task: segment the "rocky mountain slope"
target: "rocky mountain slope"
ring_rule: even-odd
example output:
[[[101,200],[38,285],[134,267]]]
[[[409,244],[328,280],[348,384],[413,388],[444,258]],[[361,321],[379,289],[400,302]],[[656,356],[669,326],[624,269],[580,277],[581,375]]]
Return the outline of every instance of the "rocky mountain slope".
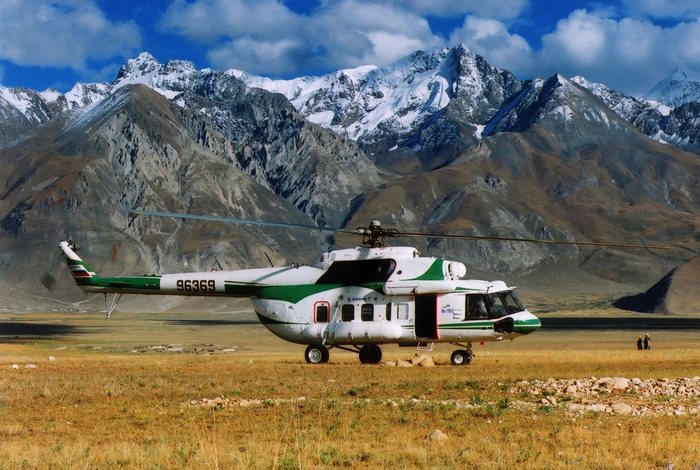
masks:
[[[248,88],[235,78],[214,74],[178,98],[204,111],[196,114],[170,101],[142,84],[122,86],[102,101],[53,118],[35,129],[24,140],[0,152],[4,169],[0,194],[0,239],[4,248],[0,260],[1,280],[25,286],[31,292],[41,288],[39,281],[61,238],[69,236],[84,244],[99,264],[116,274],[137,268],[157,272],[207,269],[219,262],[229,267],[266,263],[265,251],[277,262],[310,259],[325,242],[318,234],[290,232],[285,230],[186,223],[174,220],[131,218],[126,213],[132,207],[216,214],[253,219],[270,219],[293,223],[341,223],[349,207],[347,203],[378,180],[376,169],[353,142],[304,120],[282,96]],[[113,265],[104,262],[104,253],[119,250],[119,261]],[[61,269],[64,285],[71,283]],[[26,302],[26,291],[16,295]]]
[[[668,103],[677,103],[676,108],[663,102],[650,101],[640,98],[630,97],[609,88],[602,84],[589,82],[582,77],[574,77],[572,80],[600,98],[611,109],[624,119],[632,124],[649,137],[662,143],[667,143],[682,149],[700,153],[700,101],[700,97],[692,94],[685,94],[684,101],[671,99]],[[685,88],[680,82],[676,82],[676,87]]]
[[[547,79],[518,80],[462,47],[418,53],[389,68],[366,67],[325,76],[281,82],[266,81],[237,71],[198,70],[188,62],[172,61],[162,65],[147,53],[125,63],[113,84],[80,85],[65,95],[3,89],[0,161],[5,169],[0,179],[0,286],[6,293],[3,302],[15,309],[30,302],[42,306],[58,300],[76,302],[76,288],[45,294],[39,276],[53,262],[57,240],[70,235],[84,244],[96,270],[110,274],[208,269],[218,262],[228,268],[265,265],[267,253],[276,262],[307,261],[330,245],[352,246],[358,240],[288,230],[129,217],[131,208],[183,211],[298,223],[355,227],[375,218],[395,227],[433,232],[641,243],[651,241],[687,246],[671,251],[590,249],[509,243],[478,243],[425,239],[395,241],[417,245],[424,253],[466,260],[471,276],[538,278],[557,268],[557,283],[583,278],[605,280],[599,284],[566,283],[566,288],[586,289],[614,281],[633,289],[656,279],[697,252],[700,205],[700,157],[647,138],[624,112],[639,116],[661,112],[651,106],[558,74]],[[60,271],[59,285],[71,286],[64,269]]]

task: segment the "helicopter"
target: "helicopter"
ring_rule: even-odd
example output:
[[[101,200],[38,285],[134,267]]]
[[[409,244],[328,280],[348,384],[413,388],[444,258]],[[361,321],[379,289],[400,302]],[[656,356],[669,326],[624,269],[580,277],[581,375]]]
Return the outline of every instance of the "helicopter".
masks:
[[[659,248],[670,248],[663,246],[462,235],[434,234],[386,229],[376,219],[367,226],[353,229],[270,222],[205,215],[138,210],[131,210],[134,215],[318,230],[362,236],[362,246],[324,251],[308,265],[134,276],[104,277],[97,275],[77,253],[79,247],[71,240],[60,241],[59,245],[77,286],[87,293],[115,294],[107,313],[108,319],[123,294],[235,297],[251,298],[257,319],[271,332],[284,340],[306,346],[304,357],[308,364],[321,364],[329,361],[330,351],[335,348],[357,353],[362,364],[379,364],[382,359],[382,345],[391,344],[433,350],[438,343],[448,343],[459,348],[452,352],[450,360],[452,365],[467,365],[474,359],[472,344],[513,339],[536,332],[542,326],[539,318],[527,310],[514,291],[503,281],[464,279],[468,270],[462,262],[421,255],[416,248],[405,246],[385,246],[385,239],[396,237],[422,237],[568,244],[572,245]]]

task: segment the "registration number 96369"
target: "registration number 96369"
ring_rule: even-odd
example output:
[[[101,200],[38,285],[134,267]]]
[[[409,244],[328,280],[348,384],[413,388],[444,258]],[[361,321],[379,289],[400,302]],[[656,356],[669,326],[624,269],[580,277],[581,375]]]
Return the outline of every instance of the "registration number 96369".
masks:
[[[215,280],[194,280],[177,280],[176,285],[178,291],[186,291],[207,292],[211,292],[215,291]]]

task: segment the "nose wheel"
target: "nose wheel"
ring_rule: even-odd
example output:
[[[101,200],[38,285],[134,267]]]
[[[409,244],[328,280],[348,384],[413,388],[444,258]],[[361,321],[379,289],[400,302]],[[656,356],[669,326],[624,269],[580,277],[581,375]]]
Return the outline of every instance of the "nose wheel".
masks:
[[[451,358],[451,363],[457,366],[464,365],[468,365],[471,361],[473,357],[473,354],[470,348],[465,350],[457,350],[452,353]]]

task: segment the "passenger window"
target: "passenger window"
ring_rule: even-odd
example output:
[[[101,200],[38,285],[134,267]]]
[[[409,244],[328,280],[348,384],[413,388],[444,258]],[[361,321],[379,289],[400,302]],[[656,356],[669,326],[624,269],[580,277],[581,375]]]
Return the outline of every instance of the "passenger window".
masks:
[[[342,306],[341,313],[341,320],[344,322],[349,322],[354,321],[355,315],[355,306],[352,304],[345,304]]]
[[[370,304],[363,304],[361,307],[361,320],[364,321],[373,321],[374,319],[374,305]]]
[[[328,315],[329,309],[328,305],[324,303],[325,304],[318,304],[316,307],[316,322],[319,323],[324,323],[328,322]]]
[[[408,304],[398,304],[397,308],[398,310],[397,314],[397,318],[400,320],[408,320],[409,316],[409,308]]]
[[[385,319],[388,321],[391,321],[391,318],[392,304],[390,303],[386,305]]]

